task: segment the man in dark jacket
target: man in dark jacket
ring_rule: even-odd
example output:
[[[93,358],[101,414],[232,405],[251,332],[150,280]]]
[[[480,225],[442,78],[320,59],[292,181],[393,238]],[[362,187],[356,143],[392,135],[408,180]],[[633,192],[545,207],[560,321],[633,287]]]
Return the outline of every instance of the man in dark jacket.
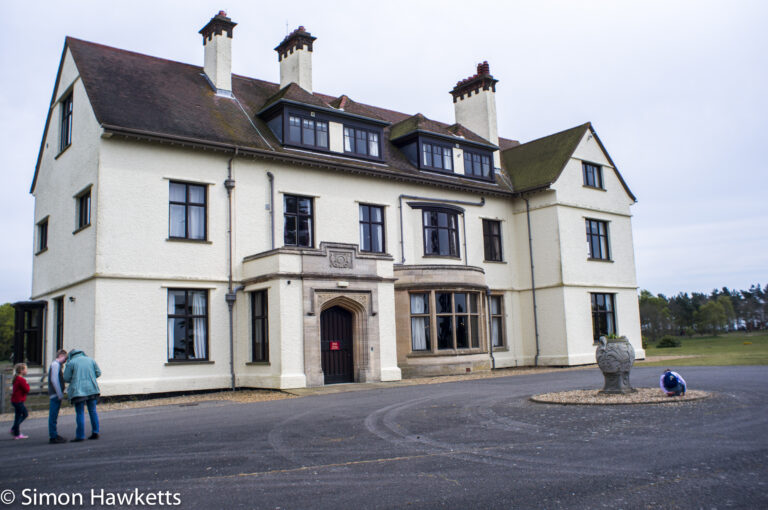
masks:
[[[62,366],[67,358],[67,350],[58,350],[57,356],[51,364],[48,374],[48,393],[50,401],[49,412],[49,442],[52,444],[66,443],[68,441],[57,433],[57,422],[60,408],[64,395],[65,384],[63,376],[63,370]]]
[[[68,354],[68,361],[64,373],[64,381],[69,383],[68,396],[76,411],[76,437],[72,442],[79,442],[85,440],[85,428],[84,409],[87,404],[92,433],[88,439],[99,439],[99,422],[96,408],[100,392],[96,379],[102,374],[95,360],[86,356],[83,351],[75,349]]]

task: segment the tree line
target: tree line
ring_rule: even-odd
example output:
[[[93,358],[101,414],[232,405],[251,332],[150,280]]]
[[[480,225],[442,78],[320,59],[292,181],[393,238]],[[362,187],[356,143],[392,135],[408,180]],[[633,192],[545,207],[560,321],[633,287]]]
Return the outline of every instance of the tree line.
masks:
[[[717,334],[723,332],[738,330],[750,331],[768,329],[768,284],[762,287],[758,284],[752,286],[747,290],[723,289],[715,289],[709,294],[694,292],[690,294],[682,292],[669,298],[661,294],[654,295],[647,290],[642,290],[639,296],[640,315],[643,334],[653,343],[663,335],[692,336],[696,334]]]

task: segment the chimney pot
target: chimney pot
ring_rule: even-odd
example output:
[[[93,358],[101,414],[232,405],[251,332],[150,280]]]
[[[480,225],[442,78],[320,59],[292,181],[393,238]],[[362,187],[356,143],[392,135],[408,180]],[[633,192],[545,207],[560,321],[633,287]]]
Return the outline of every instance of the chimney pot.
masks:
[[[222,10],[220,10],[218,14],[219,16],[226,17],[227,15],[226,11]]]
[[[299,27],[287,35],[279,45],[273,49],[277,50],[280,67],[280,88],[283,88],[291,83],[295,83],[308,92],[312,93],[312,65],[311,60],[313,49],[313,42],[317,39],[310,34],[303,25]]]

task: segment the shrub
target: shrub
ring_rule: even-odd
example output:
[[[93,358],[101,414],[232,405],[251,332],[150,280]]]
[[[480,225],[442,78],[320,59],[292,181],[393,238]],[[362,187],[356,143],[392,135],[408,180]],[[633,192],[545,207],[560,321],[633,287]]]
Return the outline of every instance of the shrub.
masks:
[[[664,335],[660,340],[656,346],[658,348],[675,348],[681,346],[681,341],[674,337],[670,335]]]

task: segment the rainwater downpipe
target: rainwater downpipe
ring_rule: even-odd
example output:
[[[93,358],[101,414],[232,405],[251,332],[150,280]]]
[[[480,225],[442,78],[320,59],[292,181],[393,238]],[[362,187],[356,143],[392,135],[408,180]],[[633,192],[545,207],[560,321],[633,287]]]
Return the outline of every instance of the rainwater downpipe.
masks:
[[[537,308],[535,287],[534,268],[531,227],[529,199],[524,198],[526,205],[526,210],[528,231],[529,251],[531,278],[531,283],[533,306],[534,327],[535,331],[536,355],[535,354],[534,366],[538,366],[538,362],[540,353]]]
[[[403,218],[402,198],[436,202],[436,206],[440,203],[445,203],[476,206],[483,206],[485,203],[485,198],[481,197],[480,201],[476,202],[429,197],[401,194],[398,198],[399,202],[400,222],[400,234],[401,256],[401,264],[405,264],[404,243]],[[468,265],[468,259],[466,249],[466,234],[464,214],[462,214],[462,224],[464,232],[465,265]]]
[[[233,287],[233,246],[232,223],[233,203],[232,191],[235,187],[235,181],[232,177],[233,173],[233,163],[238,154],[238,150],[236,147],[234,154],[228,161],[228,176],[224,183],[228,197],[228,222],[227,233],[228,255],[228,291],[225,297],[228,306],[229,320],[229,338],[230,370],[230,390],[235,391],[234,351],[234,329],[233,310],[237,294]]]
[[[275,246],[274,218],[274,175],[268,171],[267,176],[269,180],[270,198],[269,206],[270,216],[270,227],[271,249],[274,250]]]

